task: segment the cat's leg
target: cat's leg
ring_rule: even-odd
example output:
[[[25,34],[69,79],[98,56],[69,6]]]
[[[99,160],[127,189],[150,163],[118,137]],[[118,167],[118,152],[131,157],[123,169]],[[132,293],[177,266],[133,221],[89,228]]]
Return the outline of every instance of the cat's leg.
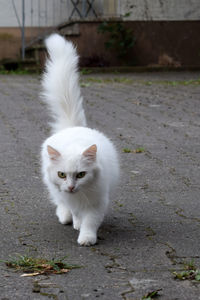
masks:
[[[72,222],[72,215],[70,211],[67,207],[67,206],[62,203],[60,203],[59,205],[58,203],[56,210],[56,214],[58,218],[60,223],[63,224],[71,224]]]
[[[103,219],[103,213],[92,211],[94,212],[87,212],[83,217],[80,229],[80,233],[78,239],[78,243],[83,246],[88,246],[96,244],[97,240],[97,231]]]
[[[60,223],[63,224],[71,224],[72,222],[72,215],[70,210],[67,205],[66,201],[66,197],[63,196],[60,192],[53,184],[49,184],[49,189],[51,197],[51,201],[56,205],[56,214]]]
[[[77,216],[73,215],[73,228],[76,230],[80,230],[81,225],[81,221],[80,220]]]

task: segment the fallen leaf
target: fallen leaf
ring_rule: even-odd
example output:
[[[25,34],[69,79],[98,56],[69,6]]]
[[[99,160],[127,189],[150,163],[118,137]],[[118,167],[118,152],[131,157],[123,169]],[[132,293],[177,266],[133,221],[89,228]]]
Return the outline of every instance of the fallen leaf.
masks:
[[[22,277],[29,277],[36,276],[41,274],[41,272],[36,272],[32,273],[25,273],[19,276]]]
[[[69,269],[61,269],[60,271],[61,273],[65,273],[69,272]]]

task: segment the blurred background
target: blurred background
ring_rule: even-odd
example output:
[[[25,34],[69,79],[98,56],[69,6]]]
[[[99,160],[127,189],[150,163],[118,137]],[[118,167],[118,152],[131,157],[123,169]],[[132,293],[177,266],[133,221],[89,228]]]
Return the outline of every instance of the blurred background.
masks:
[[[43,43],[44,37],[55,31],[65,36],[76,44],[80,57],[80,67],[103,67],[122,66],[133,67],[142,66],[151,67],[190,68],[194,69],[200,67],[200,0],[194,0],[72,0],[0,0],[0,64],[7,68],[17,68],[19,61],[27,68],[41,67],[44,62],[45,49]]]

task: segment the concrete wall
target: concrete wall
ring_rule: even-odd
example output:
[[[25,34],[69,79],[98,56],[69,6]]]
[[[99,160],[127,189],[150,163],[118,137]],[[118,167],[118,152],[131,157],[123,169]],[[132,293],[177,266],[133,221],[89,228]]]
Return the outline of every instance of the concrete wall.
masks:
[[[124,20],[137,21],[147,21],[151,20],[162,21],[178,21],[200,20],[200,0],[95,0],[93,6],[96,12],[99,17],[103,16],[108,17],[108,16],[117,17],[126,15],[128,12],[129,16],[124,17]],[[27,27],[45,27],[58,25],[58,24],[68,20],[73,10],[72,2],[69,0],[25,0],[25,22]],[[16,16],[17,13],[20,24],[22,21],[22,0],[0,0],[0,27],[19,27],[19,23]],[[82,14],[84,6],[80,2],[78,8]],[[92,9],[88,15],[89,18],[95,17],[92,11]],[[78,17],[77,11],[74,11],[73,17]],[[16,14],[14,9],[13,2],[16,9]],[[84,9],[87,10],[87,2]]]
[[[189,67],[196,66],[200,67],[200,40],[199,36],[200,30],[200,21],[129,21],[124,23],[126,27],[132,29],[133,35],[135,38],[135,44],[133,48],[127,55],[126,65],[133,66],[164,65]],[[116,50],[106,49],[104,44],[108,37],[107,35],[98,33],[98,27],[100,23],[96,22],[85,22],[76,24],[76,33],[67,37],[76,43],[78,51],[81,57],[81,66],[113,66],[122,65],[122,61],[119,61]],[[7,28],[5,33],[4,29],[0,28],[0,60],[4,58],[15,58],[19,57],[20,53],[21,40],[20,31],[13,28]],[[26,31],[27,41],[31,39],[32,36],[37,34],[37,28],[28,28]]]
[[[126,26],[132,28],[136,42],[134,48],[129,54],[129,64],[142,65],[157,64],[162,61],[163,54],[167,63],[178,64],[185,66],[193,66],[200,65],[200,39],[199,35],[200,31],[200,0],[96,0],[94,8],[100,14],[107,16],[116,16],[128,14],[124,19]],[[70,15],[73,7],[67,6],[72,1],[66,0],[25,0],[26,10],[26,40],[27,44],[34,36],[41,34],[41,27],[44,31],[48,27],[64,20]],[[105,36],[97,34],[98,22],[91,23],[85,22],[79,24],[80,34],[71,38],[77,43],[82,59],[82,63],[91,64],[115,65],[120,64],[114,52],[106,50],[104,46]],[[12,0],[0,0],[0,60],[7,58],[14,59],[20,57],[21,38],[21,34],[19,26],[12,4]],[[20,17],[22,0],[14,0],[19,17]],[[46,4],[48,4],[48,18],[45,12]],[[37,13],[40,9],[40,14]]]
[[[200,30],[200,22],[196,21],[133,21],[125,22],[125,26],[132,30],[136,41],[134,46],[127,54],[125,62],[118,59],[117,52],[113,49],[106,49],[104,44],[108,36],[105,34],[100,34],[96,32],[100,23],[79,23],[80,36],[71,36],[72,41],[77,45],[77,48],[81,57],[80,61],[82,66],[111,66],[122,65],[125,63],[129,66],[154,66],[189,67],[200,67],[200,40],[199,36]]]
[[[25,0],[25,23],[26,27],[50,27],[59,25],[60,23],[68,21],[71,15],[74,19],[80,17],[77,11],[73,6],[71,0]],[[0,0],[0,27],[19,27],[19,23],[16,16],[22,24],[22,0]],[[110,15],[115,14],[119,7],[119,3],[118,0],[96,0],[93,5],[95,11],[98,16],[102,16],[104,10],[106,15]],[[80,2],[77,8],[81,15],[87,13],[88,5],[86,1],[84,6],[84,2]],[[86,17],[91,18],[95,16],[91,9]]]
[[[130,12],[130,16],[125,18],[126,20],[137,21],[148,21],[152,20],[161,21],[183,21],[196,20],[200,20],[200,0],[125,0],[127,1],[120,0],[120,9],[122,16]]]
[[[25,25],[28,27],[36,27],[40,26],[44,27],[56,25],[63,21],[68,17],[70,10],[69,5],[69,1],[67,0],[25,0]],[[0,0],[0,27],[19,27],[19,23],[22,23],[22,0],[14,0],[13,2],[10,0]],[[13,4],[14,1],[14,6]],[[18,20],[17,18],[18,15]]]
[[[21,55],[21,32],[19,28],[13,27],[0,27],[0,62],[1,60],[10,59],[20,59]],[[42,34],[41,28],[31,27],[27,28],[26,29],[26,44],[28,44],[35,37]],[[47,28],[43,28],[44,30]]]

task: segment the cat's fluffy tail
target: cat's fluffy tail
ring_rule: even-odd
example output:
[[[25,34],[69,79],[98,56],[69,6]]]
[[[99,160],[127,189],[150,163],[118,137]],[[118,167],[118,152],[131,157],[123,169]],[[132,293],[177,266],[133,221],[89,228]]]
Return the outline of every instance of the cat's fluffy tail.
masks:
[[[77,70],[78,58],[76,50],[71,42],[65,40],[64,38],[57,34],[52,34],[46,39],[45,43],[49,54],[49,58],[46,62],[46,69],[43,75],[42,82],[42,97],[50,109],[54,122],[51,123],[53,131],[56,132],[68,127],[81,126],[86,126],[86,121],[84,111],[82,105],[82,97],[80,92],[79,77]]]

